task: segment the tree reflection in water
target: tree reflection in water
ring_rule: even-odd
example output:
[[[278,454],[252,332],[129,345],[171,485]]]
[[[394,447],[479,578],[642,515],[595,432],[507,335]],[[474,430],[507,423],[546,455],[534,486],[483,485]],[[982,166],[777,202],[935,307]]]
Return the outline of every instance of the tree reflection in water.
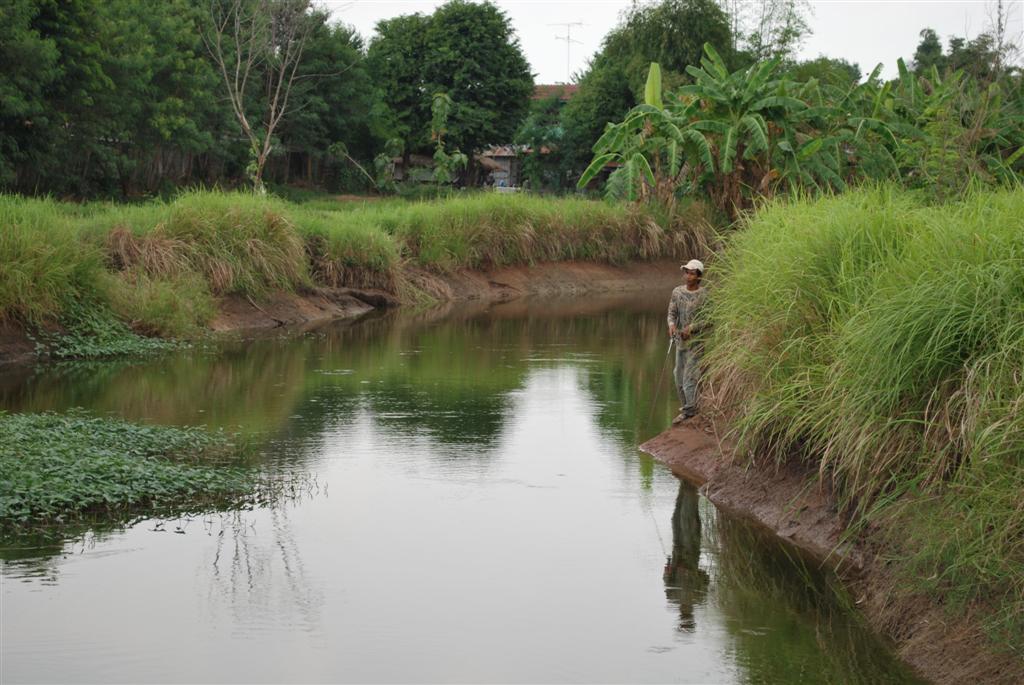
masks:
[[[276,506],[267,510],[228,513],[206,520],[206,532],[218,540],[207,555],[209,570],[201,569],[197,576],[209,578],[208,603],[226,603],[235,618],[234,625],[257,631],[266,626],[284,622],[308,633],[317,634],[322,631],[320,609],[324,602],[323,592],[308,580],[303,559],[290,521],[288,506]],[[269,523],[269,534],[265,532]]]

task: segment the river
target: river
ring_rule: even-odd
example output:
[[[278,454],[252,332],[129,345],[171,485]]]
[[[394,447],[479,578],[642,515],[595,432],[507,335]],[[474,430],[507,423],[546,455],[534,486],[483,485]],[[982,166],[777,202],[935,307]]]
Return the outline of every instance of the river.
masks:
[[[50,540],[7,539],[0,545],[2,682],[462,682],[909,683],[918,681],[865,626],[834,579],[781,543],[723,512],[635,447],[667,426],[675,409],[664,336],[664,292],[629,296],[462,306],[443,312],[388,312],[311,331],[200,347],[150,361],[64,364],[7,371],[0,379],[0,407],[10,411],[85,410],[145,422],[225,428],[257,445],[258,469],[293,484],[293,495],[272,506],[168,519],[145,519]]]

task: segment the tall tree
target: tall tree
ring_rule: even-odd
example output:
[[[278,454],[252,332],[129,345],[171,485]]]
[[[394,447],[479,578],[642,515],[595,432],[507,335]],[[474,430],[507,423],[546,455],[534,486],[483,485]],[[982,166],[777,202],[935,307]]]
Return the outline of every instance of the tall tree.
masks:
[[[511,141],[528,108],[533,82],[528,63],[507,16],[490,2],[474,3],[463,0],[451,0],[429,16],[413,15],[381,22],[369,52],[371,69],[384,94],[408,151],[426,150],[430,139],[430,108],[434,93],[445,93],[451,98],[452,104],[447,123],[446,139],[449,144],[468,152],[479,150],[486,145]]]
[[[299,70],[302,87],[298,87],[292,96],[295,104],[292,114],[281,123],[280,138],[291,152],[301,153],[305,158],[307,180],[312,181],[316,164],[327,160],[329,147],[342,142],[346,151],[358,160],[369,161],[389,131],[379,125],[380,96],[368,73],[362,40],[352,28],[341,24],[329,25],[326,13],[317,11],[310,14],[313,25]],[[313,83],[316,87],[304,87]]]
[[[289,113],[290,98],[296,84],[306,43],[316,21],[309,14],[309,0],[211,0],[209,21],[203,34],[203,39],[220,73],[233,111],[250,145],[252,160],[248,170],[256,192],[265,192],[262,176],[267,161],[273,149],[274,134],[285,115]],[[254,98],[252,89],[259,87],[260,81],[264,87],[260,98]]]
[[[732,42],[729,18],[716,0],[663,0],[653,4],[635,4],[626,16],[623,22],[606,36],[599,61],[612,61],[621,66],[627,74],[630,87],[640,101],[649,64],[655,62],[661,65],[666,86],[671,87],[683,81],[687,66],[700,64],[704,44],[709,43],[728,59],[732,57]]]
[[[961,69],[976,79],[987,82],[992,80],[998,75],[1001,58],[992,35],[988,33],[981,33],[973,39],[968,39],[961,37],[954,37],[950,39],[947,67],[953,71]]]
[[[393,135],[404,142],[404,152],[407,157],[415,149],[423,149],[429,142],[429,124],[431,117],[431,94],[425,81],[426,33],[431,17],[417,13],[380,21],[376,26],[376,33],[369,46],[367,54],[367,65],[374,82],[381,88],[388,110],[386,119]]]
[[[945,72],[946,60],[941,41],[936,32],[929,27],[921,30],[919,35],[921,39],[915,51],[912,64],[914,71],[920,74],[930,73],[933,67],[938,69],[939,73]]]
[[[51,128],[52,111],[47,96],[47,91],[61,76],[59,48],[53,37],[42,34],[36,22],[41,12],[40,3],[29,0],[15,0],[0,7],[0,62],[5,66],[0,72],[0,186],[15,184],[18,166],[42,154],[42,140],[36,134]]]
[[[452,0],[436,10],[427,29],[426,38],[429,49],[425,65],[425,81],[429,84],[431,92],[446,92],[455,103],[448,121],[448,143],[467,152],[479,150],[486,144],[510,142],[527,111],[534,84],[529,64],[507,15],[489,2],[478,4],[462,0]]]
[[[727,0],[727,7],[731,14],[737,35],[737,43],[755,60],[776,58],[785,59],[792,58],[802,43],[811,33],[809,18],[813,11],[808,0]]]
[[[523,174],[533,189],[558,189],[563,183],[559,171],[559,154],[564,135],[564,130],[561,120],[561,113],[565,104],[558,94],[547,98],[537,99],[531,103],[530,112],[516,133],[515,143],[525,148],[522,154],[523,164]]]
[[[105,69],[108,54],[105,49],[112,41],[112,31],[99,3],[88,0],[69,0],[65,2],[37,2],[38,11],[31,21],[31,29],[56,50],[56,62],[43,75],[49,80],[43,91],[47,111],[34,119],[26,145],[22,148],[24,164],[19,184],[35,189],[52,188],[79,195],[88,192],[96,170],[103,168],[107,150],[103,141],[108,138],[112,123],[106,111],[115,93],[115,85]]]

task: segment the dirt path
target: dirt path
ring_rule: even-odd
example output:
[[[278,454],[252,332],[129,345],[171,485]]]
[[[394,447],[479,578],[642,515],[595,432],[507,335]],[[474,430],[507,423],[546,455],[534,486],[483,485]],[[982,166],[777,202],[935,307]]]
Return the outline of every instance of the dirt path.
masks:
[[[895,582],[883,561],[865,543],[851,544],[843,539],[845,527],[828,488],[818,480],[817,473],[790,468],[777,470],[742,465],[734,459],[734,446],[727,437],[721,437],[713,422],[699,418],[694,422],[668,430],[641,445],[641,449],[668,465],[676,475],[696,484],[713,503],[725,511],[758,522],[841,574],[856,602],[872,625],[895,642],[897,653],[923,677],[938,684],[967,683],[1013,685],[1024,683],[1024,660],[1008,654],[993,654],[977,622],[970,616],[952,617],[925,598],[896,601],[892,592]]]

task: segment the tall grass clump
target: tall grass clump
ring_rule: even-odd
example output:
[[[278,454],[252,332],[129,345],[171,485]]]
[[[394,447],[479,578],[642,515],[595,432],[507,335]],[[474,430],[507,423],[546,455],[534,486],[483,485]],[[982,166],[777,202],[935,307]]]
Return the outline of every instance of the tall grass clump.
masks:
[[[399,204],[388,203],[344,213],[344,221],[371,222],[402,242],[404,256],[420,266],[442,272],[462,268],[480,268],[530,264],[546,261],[597,261],[614,263],[674,256],[686,249],[684,231],[662,228],[647,211],[635,207],[617,206],[580,199],[560,199],[482,193],[463,198],[452,198],[442,201]],[[706,226],[702,221],[690,229],[696,234],[704,234]]]
[[[1024,190],[977,194],[958,204],[923,208],[903,192],[884,188],[858,190],[840,197],[769,205],[735,236],[717,265],[720,281],[711,309],[715,332],[709,346],[710,377],[716,397],[733,416],[741,450],[779,464],[796,460],[815,467],[833,483],[841,503],[857,524],[885,522],[891,531],[890,548],[914,588],[934,592],[955,609],[977,602],[995,608],[987,625],[1007,645],[1024,638],[1024,512],[1019,494],[1024,486],[1024,232]]]
[[[318,284],[334,287],[375,288],[393,292],[395,288],[395,274],[400,260],[399,249],[396,241],[373,221],[352,220],[344,213],[312,209],[302,206],[294,209],[297,228],[303,239],[313,280]]]
[[[0,321],[7,319],[30,324],[38,324],[59,317],[68,301],[94,291],[103,265],[103,255],[98,246],[82,242],[80,226],[63,211],[61,204],[49,199],[27,199],[9,195],[0,195]]]
[[[258,297],[275,290],[290,291],[309,282],[304,245],[288,215],[288,206],[283,202],[246,193],[195,191],[183,194],[168,204],[156,203],[135,208],[120,209],[93,217],[90,222],[101,230],[108,226],[107,249],[116,268],[138,268],[151,278],[172,279],[193,274],[201,274],[213,295],[234,294]]]

